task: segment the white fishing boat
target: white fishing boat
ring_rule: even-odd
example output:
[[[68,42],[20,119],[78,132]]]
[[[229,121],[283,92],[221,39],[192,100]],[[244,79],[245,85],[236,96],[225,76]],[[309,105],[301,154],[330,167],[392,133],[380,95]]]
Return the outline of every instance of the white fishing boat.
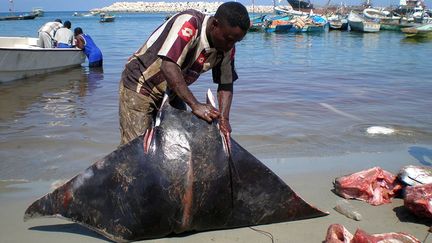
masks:
[[[348,14],[348,19],[349,25],[352,31],[365,32],[378,32],[380,29],[380,23],[372,21],[366,19],[362,16],[352,11]]]
[[[110,13],[100,13],[100,22],[104,23],[107,22],[114,22],[115,18],[115,16],[113,15],[108,14]]]
[[[29,77],[81,65],[85,60],[85,56],[81,49],[75,48],[40,48],[37,44],[38,38],[20,37],[0,37],[0,82],[5,82]]]
[[[366,18],[374,20],[375,19],[380,19],[388,17],[391,14],[389,13],[391,12],[378,9],[371,8],[367,8],[363,10],[363,14]]]
[[[36,8],[33,8],[31,13],[35,14],[37,17],[42,17],[44,16],[44,12],[43,8],[39,7],[34,7]]]

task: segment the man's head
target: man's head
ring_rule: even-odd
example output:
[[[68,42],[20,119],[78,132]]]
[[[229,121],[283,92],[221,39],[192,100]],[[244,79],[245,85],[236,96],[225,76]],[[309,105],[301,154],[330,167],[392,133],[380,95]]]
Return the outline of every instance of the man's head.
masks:
[[[54,22],[62,23],[61,19],[55,19]]]
[[[217,50],[226,52],[233,48],[234,44],[239,41],[243,39],[247,32],[250,26],[250,21],[248,13],[246,8],[241,4],[237,2],[226,2],[219,6],[215,14],[210,26],[210,38],[213,45]]]
[[[65,21],[63,25],[65,27],[69,29],[71,28],[71,22],[69,21]]]
[[[81,28],[80,27],[76,27],[74,30],[74,35],[77,36],[81,34],[83,34],[83,32]]]

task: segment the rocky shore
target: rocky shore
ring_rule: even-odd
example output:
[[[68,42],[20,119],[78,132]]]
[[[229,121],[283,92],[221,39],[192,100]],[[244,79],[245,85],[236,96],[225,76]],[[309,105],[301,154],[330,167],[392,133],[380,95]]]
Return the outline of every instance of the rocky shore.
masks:
[[[117,2],[109,6],[98,9],[93,9],[92,12],[102,12],[100,11],[109,12],[141,12],[145,13],[166,12],[177,12],[182,11],[188,9],[196,9],[201,11],[210,12],[215,12],[219,5],[220,5],[224,2]],[[249,12],[262,13],[269,13],[273,12],[273,6],[258,5],[253,6],[249,5],[251,6],[246,6]]]

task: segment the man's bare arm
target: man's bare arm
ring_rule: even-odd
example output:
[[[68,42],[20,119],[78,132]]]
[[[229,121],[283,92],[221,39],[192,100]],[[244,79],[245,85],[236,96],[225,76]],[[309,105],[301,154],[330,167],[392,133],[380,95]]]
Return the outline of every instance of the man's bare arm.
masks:
[[[209,122],[219,117],[220,113],[214,108],[210,105],[199,103],[190,90],[187,85],[184,79],[183,75],[179,66],[174,62],[167,59],[163,59],[161,66],[161,70],[164,76],[167,81],[169,88],[173,90],[177,95],[180,98],[191,108],[193,113],[197,116]]]

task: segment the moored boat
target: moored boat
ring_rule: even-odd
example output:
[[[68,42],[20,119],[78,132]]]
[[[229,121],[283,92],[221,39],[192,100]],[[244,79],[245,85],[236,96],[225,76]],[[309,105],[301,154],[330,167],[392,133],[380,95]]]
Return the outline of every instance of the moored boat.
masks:
[[[29,20],[34,19],[38,16],[34,14],[21,14],[19,15],[14,15],[0,16],[0,21],[15,20]]]
[[[274,16],[273,18],[267,19],[264,21],[263,26],[265,32],[269,33],[274,32],[279,33],[288,32],[293,26],[292,22],[291,24],[290,21],[291,17],[289,16]]]
[[[300,9],[312,9],[314,8],[312,3],[308,0],[287,0],[289,4],[293,7],[293,9],[299,10]]]
[[[323,32],[327,30],[329,25],[327,19],[321,16],[317,15],[312,15],[314,16],[302,17],[296,17],[292,20],[293,26],[290,30],[290,32],[300,33],[309,32]]]
[[[373,19],[379,19],[387,17],[390,13],[387,12],[389,11],[382,11],[378,9],[371,8],[367,8],[363,10],[363,14],[366,18]]]
[[[116,17],[107,13],[100,13],[100,22],[114,22],[115,18]]]
[[[31,13],[37,16],[38,17],[42,17],[44,16],[44,12],[43,8],[39,7],[34,7],[36,8],[33,8]]]
[[[38,38],[20,37],[0,37],[0,56],[2,57],[0,60],[0,82],[5,82],[29,77],[81,65],[85,60],[85,56],[81,50],[76,48],[40,48],[37,44]]]
[[[428,23],[430,24],[425,24],[418,26],[414,27],[402,28],[401,30],[404,34],[405,32],[406,37],[417,38],[415,37],[419,38],[432,37],[432,23]]]
[[[13,0],[9,0],[9,14],[4,16],[0,16],[0,21],[11,20],[28,20],[33,19],[37,17],[37,14],[33,13],[27,13],[19,14],[15,14]]]
[[[344,18],[338,18],[330,19],[330,17],[328,21],[329,25],[329,29],[332,30],[348,30],[348,20]]]
[[[363,17],[357,13],[351,11],[349,15],[348,14],[348,19],[349,25],[352,31],[365,32],[378,32],[380,29],[380,23],[368,20]]]

